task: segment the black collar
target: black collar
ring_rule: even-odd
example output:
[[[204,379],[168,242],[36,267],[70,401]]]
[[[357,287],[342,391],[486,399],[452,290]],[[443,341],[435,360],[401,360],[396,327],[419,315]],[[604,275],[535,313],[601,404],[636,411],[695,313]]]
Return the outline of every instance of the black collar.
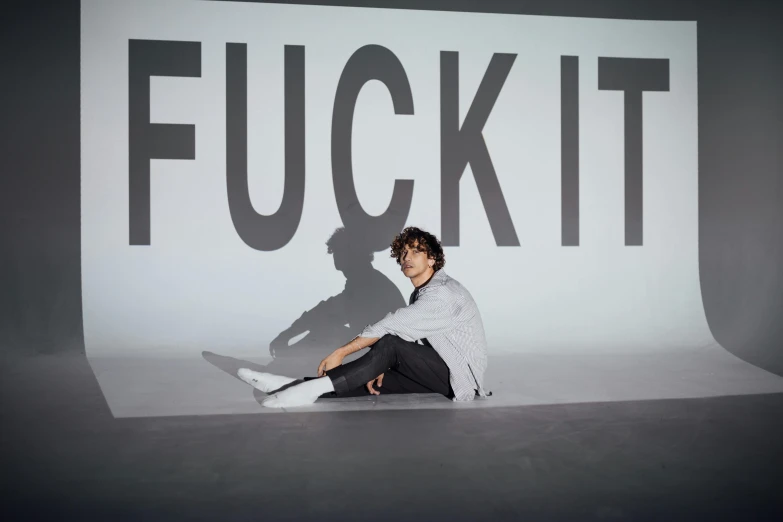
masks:
[[[419,286],[415,288],[409,299],[409,304],[412,304],[417,300],[420,290],[424,287],[430,282],[437,272],[434,272],[432,276],[425,282]]]

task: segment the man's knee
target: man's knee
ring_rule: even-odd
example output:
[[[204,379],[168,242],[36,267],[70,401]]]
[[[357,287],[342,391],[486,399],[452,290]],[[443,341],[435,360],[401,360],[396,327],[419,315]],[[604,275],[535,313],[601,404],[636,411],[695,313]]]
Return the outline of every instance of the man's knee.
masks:
[[[391,334],[387,334],[374,343],[371,347],[371,351],[376,355],[391,355],[396,353],[399,346],[400,338]]]
[[[397,344],[395,341],[400,338],[391,334],[386,334],[375,342],[372,346],[373,349],[384,349],[393,348]]]

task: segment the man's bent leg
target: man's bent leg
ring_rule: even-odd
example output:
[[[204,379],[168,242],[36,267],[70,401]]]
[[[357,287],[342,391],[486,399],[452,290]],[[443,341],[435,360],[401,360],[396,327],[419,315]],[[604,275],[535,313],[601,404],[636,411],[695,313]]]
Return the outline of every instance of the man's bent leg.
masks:
[[[383,373],[384,379],[381,388],[374,388],[382,394],[401,393],[439,393],[447,397],[451,396],[448,367],[432,347],[406,341],[396,336],[387,335],[375,343],[368,354],[356,360],[328,371],[327,374],[332,380],[335,392],[328,397],[342,397],[362,395],[361,390],[366,392],[366,384]]]
[[[326,378],[329,382],[328,390],[318,396],[313,396],[311,402],[321,398],[336,398],[353,397],[370,395],[365,385],[380,374],[388,371],[391,365],[396,364],[398,343],[407,342],[395,336],[386,336],[377,341],[370,349],[368,353],[356,360],[327,371],[326,376],[321,378],[309,377],[302,379],[294,379],[264,374],[260,374],[262,382],[280,384],[277,388],[272,389],[272,385],[267,385],[265,389],[258,385],[259,372],[250,372],[244,377],[240,375],[245,381],[267,393],[272,393],[278,397],[262,401],[265,406],[285,407],[298,405],[304,400],[309,400],[308,396],[303,395],[298,392],[306,389],[315,390],[314,386],[324,387],[325,383],[315,383]],[[389,390],[396,389],[393,376],[390,380]],[[364,375],[374,375],[361,382]],[[247,379],[254,376],[255,383]],[[407,343],[416,346],[415,343]]]
[[[335,389],[335,393],[347,393],[365,384],[387,370],[396,363],[397,356],[395,351],[399,344],[409,344],[415,346],[421,346],[414,343],[408,343],[398,337],[387,335],[377,341],[370,349],[368,353],[353,361],[327,371],[326,375],[331,379]],[[311,377],[297,379],[259,372],[243,368],[238,371],[238,376],[247,383],[266,393],[278,392],[317,378]],[[350,383],[346,383],[346,376],[350,376]]]
[[[424,386],[400,373],[394,369],[388,369],[384,374],[381,387],[373,386],[374,390],[378,391],[381,395],[423,393],[441,393],[438,391],[434,390],[427,386]],[[373,395],[369,391],[365,382],[365,385],[343,392],[332,392],[321,395],[318,399],[352,398],[353,397],[369,397]],[[316,378],[312,377],[307,377],[282,387],[279,391],[285,390],[290,387]]]
[[[256,387],[274,395],[263,401],[264,406],[273,407],[293,407],[311,404],[320,397],[345,397],[369,394],[365,385],[381,374],[385,374],[384,383],[380,389],[376,388],[381,394],[398,393],[439,393],[447,397],[452,397],[448,367],[432,347],[406,341],[396,336],[387,335],[377,341],[366,355],[356,360],[325,372],[328,377],[300,380],[268,374],[251,373],[264,376],[265,385],[261,387],[251,382]],[[277,390],[270,389],[276,385],[281,385]]]

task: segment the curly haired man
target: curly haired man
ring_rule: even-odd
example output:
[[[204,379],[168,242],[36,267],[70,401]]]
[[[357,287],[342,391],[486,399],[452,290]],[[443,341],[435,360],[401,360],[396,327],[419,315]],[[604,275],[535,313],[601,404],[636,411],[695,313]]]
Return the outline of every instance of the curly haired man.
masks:
[[[381,320],[366,327],[358,336],[323,359],[318,367],[317,377],[302,380],[243,369],[238,370],[238,376],[247,383],[270,395],[262,402],[265,407],[282,408],[304,406],[314,403],[318,398],[407,393],[439,393],[455,401],[471,401],[477,395],[483,397],[491,395],[482,385],[487,363],[487,346],[481,315],[470,293],[457,281],[444,273],[445,257],[441,244],[434,235],[414,227],[408,227],[396,237],[391,246],[391,255],[414,286],[408,305],[388,314]],[[344,357],[369,347],[369,352],[356,360],[342,365]]]

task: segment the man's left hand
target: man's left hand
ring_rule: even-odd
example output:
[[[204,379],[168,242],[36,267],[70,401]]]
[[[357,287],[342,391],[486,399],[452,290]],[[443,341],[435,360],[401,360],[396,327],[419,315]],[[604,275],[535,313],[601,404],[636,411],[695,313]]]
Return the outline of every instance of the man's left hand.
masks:
[[[321,362],[318,368],[318,377],[321,377],[327,374],[325,372],[334,368],[341,365],[345,355],[338,349],[321,361]]]

